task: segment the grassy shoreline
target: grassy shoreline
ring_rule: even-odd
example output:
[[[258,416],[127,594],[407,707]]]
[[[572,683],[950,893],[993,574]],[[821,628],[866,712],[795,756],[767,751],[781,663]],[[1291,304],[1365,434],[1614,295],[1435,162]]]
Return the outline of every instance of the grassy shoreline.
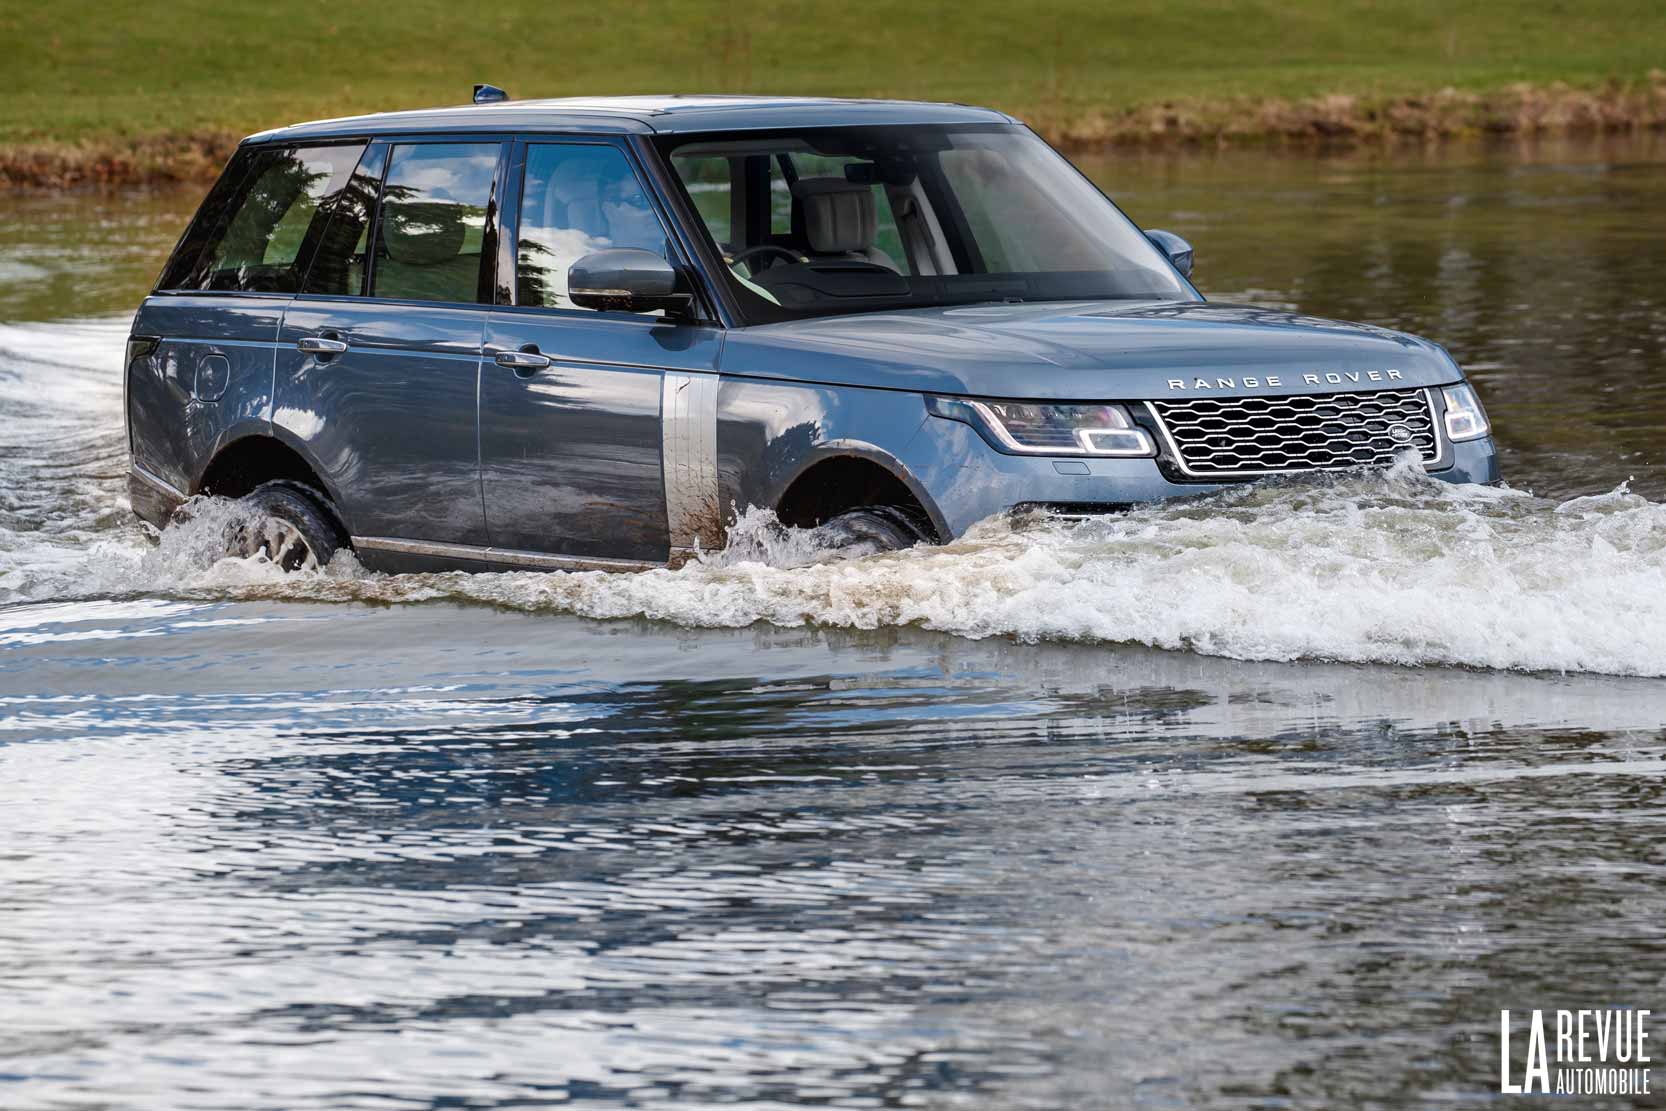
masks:
[[[524,98],[642,92],[793,93],[974,103],[1006,109],[1070,151],[1119,146],[1429,142],[1491,134],[1545,135],[1666,128],[1666,7],[1658,0],[1489,0],[1485,5],[1413,0],[875,0],[850,8],[808,0],[622,0],[600,7],[587,0],[496,0],[486,7],[428,0],[357,6],[322,0],[255,5],[179,0],[163,5],[76,0],[31,5],[0,2],[0,55],[8,78],[0,106],[0,192],[203,182],[242,135],[299,120],[459,102],[475,81],[491,81]]]
[[[1428,94],[1386,98],[1337,94],[1291,99],[1274,97],[1176,100],[1100,110],[1042,105],[1027,110],[1011,109],[1057,146],[1071,152],[1128,147],[1430,143],[1500,135],[1545,136],[1666,130],[1666,71],[1656,69],[1639,80],[1612,79],[1595,87],[1518,83],[1501,90],[1481,92],[1445,88]],[[44,192],[211,183],[241,135],[220,128],[142,136],[90,137],[71,142],[0,143],[0,192]]]

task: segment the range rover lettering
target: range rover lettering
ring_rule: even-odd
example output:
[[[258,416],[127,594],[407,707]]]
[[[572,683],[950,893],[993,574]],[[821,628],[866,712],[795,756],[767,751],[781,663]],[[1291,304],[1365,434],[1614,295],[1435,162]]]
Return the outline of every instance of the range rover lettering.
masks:
[[[736,507],[760,506],[862,552],[949,541],[982,518],[1023,507],[1092,514],[1278,475],[1410,462],[1450,482],[1497,481],[1487,417],[1459,367],[1438,344],[1394,331],[1257,307],[1207,303],[1190,282],[1192,247],[1173,233],[1141,230],[1029,128],[996,110],[906,102],[684,96],[514,102],[485,85],[472,105],[307,123],[253,136],[239,146],[136,315],[125,368],[133,509],[160,528],[195,494],[242,499],[256,525],[228,532],[228,547],[293,568],[321,565],[345,548],[376,569],[644,568],[719,546]]]

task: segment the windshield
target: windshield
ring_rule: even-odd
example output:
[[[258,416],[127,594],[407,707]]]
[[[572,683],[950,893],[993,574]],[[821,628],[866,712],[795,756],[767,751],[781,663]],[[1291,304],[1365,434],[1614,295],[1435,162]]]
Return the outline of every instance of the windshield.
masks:
[[[1198,299],[1149,240],[1070,164],[1026,128],[893,126],[667,137],[659,141],[724,264],[722,274],[750,324],[819,315],[980,302],[1121,299],[1192,301]]]

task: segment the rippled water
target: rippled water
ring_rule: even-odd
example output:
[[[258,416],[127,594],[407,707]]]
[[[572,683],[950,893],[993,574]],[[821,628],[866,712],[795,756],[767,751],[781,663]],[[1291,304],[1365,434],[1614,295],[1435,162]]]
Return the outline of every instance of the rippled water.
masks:
[[[735,546],[673,573],[387,577],[341,565],[312,578],[214,557],[215,509],[154,545],[125,513],[118,363],[126,320],[103,315],[135,299],[192,202],[170,197],[0,203],[0,1107],[186,1108],[635,1106],[1312,1107],[1456,1105],[1496,1098],[1499,1008],[1666,1005],[1658,960],[1666,898],[1666,592],[1662,374],[1666,153],[1645,140],[1622,147],[1460,152],[1390,166],[1372,158],[1132,157],[1093,166],[1139,219],[1194,238],[1205,288],[1431,333],[1476,370],[1506,449],[1511,489],[1453,488],[1405,472],[1278,484],[1091,523],[991,522],[953,546],[844,563],[818,562],[814,539],[751,517]]]

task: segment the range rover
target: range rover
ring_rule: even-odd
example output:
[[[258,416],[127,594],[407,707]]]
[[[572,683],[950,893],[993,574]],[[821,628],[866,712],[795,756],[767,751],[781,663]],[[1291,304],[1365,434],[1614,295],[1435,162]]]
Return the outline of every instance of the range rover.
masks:
[[[1454,483],[1498,479],[1486,415],[1459,367],[1440,345],[1392,330],[1205,300],[1191,284],[1192,248],[1176,234],[1140,228],[1022,122],[990,109],[913,102],[690,96],[514,101],[487,85],[465,106],[312,122],[251,136],[227,163],[136,316],[124,368],[134,511],[160,528],[197,494],[240,499],[253,525],[227,531],[228,548],[294,569],[322,565],[342,549],[378,570],[644,568],[719,546],[737,508],[769,507],[789,526],[826,526],[832,544],[870,552],[950,540],[984,517],[1021,508],[1093,514],[1273,476],[1409,462]]]

